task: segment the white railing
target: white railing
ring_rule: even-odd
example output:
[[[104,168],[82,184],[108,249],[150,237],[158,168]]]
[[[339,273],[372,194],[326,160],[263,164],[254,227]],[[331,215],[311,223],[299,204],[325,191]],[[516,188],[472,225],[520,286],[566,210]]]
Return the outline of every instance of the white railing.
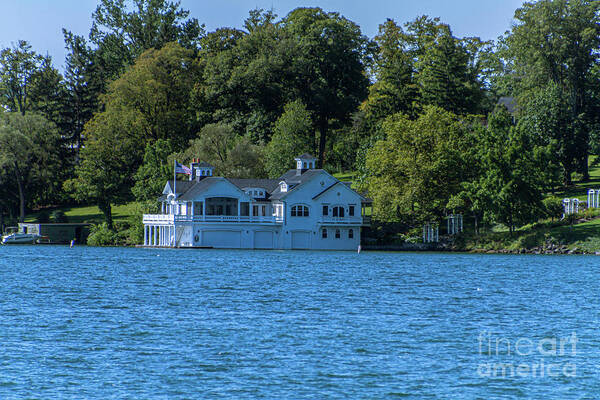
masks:
[[[168,224],[172,224],[174,221],[174,215],[162,214],[144,214],[143,217],[143,223],[151,223]]]
[[[320,221],[318,221],[322,224],[329,224],[350,225],[359,225],[363,223],[363,218],[361,217],[321,217]]]
[[[283,217],[271,216],[225,216],[203,215],[196,215],[192,216],[188,215],[147,214],[144,214],[143,219],[143,223],[173,224],[175,222],[190,222],[225,223],[283,223]]]

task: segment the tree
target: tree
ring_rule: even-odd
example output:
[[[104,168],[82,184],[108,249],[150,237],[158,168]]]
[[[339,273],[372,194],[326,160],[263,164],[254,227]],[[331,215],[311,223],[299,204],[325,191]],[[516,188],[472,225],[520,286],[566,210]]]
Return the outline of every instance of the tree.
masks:
[[[516,227],[535,220],[542,215],[544,208],[542,202],[542,194],[546,186],[544,179],[544,169],[548,164],[552,156],[548,148],[536,145],[534,140],[526,131],[513,125],[512,118],[504,108],[498,108],[489,118],[488,127],[478,139],[479,163],[482,169],[479,177],[470,187],[472,196],[476,201],[478,210],[483,210],[484,218],[489,222],[499,222],[505,224],[513,233]]]
[[[265,175],[261,149],[257,146],[252,144],[247,138],[238,136],[231,126],[226,124],[209,124],[204,126],[195,139],[191,140],[186,150],[176,155],[177,160],[190,160],[193,158],[200,158],[201,160],[209,163],[215,167],[215,174],[235,178],[251,178],[262,177]]]
[[[142,158],[143,150],[136,138],[144,124],[133,110],[117,114],[104,112],[96,114],[91,121],[86,124],[85,133],[87,138],[86,145],[81,151],[81,162],[76,168],[76,177],[65,182],[64,187],[67,192],[71,193],[76,200],[95,202],[103,214],[108,228],[113,230],[112,205],[124,203],[131,199],[131,188],[134,184],[133,176],[138,167]]]
[[[369,175],[361,189],[367,189],[370,197],[374,199],[374,210],[376,218],[383,221],[399,221],[411,223],[421,222],[441,218],[445,213],[449,199],[460,191],[462,182],[467,180],[472,172],[469,167],[470,163],[464,151],[472,146],[472,139],[467,125],[460,122],[455,115],[437,107],[427,106],[421,116],[414,121],[401,114],[397,114],[388,118],[383,126],[387,139],[379,141],[368,151],[366,165]]]
[[[578,169],[578,161],[576,157],[582,149],[587,147],[586,139],[587,135],[581,131],[585,129],[586,123],[581,115],[573,117],[571,105],[564,90],[553,82],[549,82],[546,86],[531,91],[528,100],[523,106],[523,111],[519,122],[521,130],[526,130],[529,136],[533,138],[539,146],[548,146],[554,155],[549,164],[562,171],[562,182],[567,185],[571,183],[571,174]],[[547,176],[548,186],[553,187],[558,186],[559,180],[553,175]]]
[[[417,67],[419,71],[417,79],[423,104],[435,105],[459,115],[473,114],[479,111],[483,94],[480,83],[476,79],[469,67],[469,54],[458,39],[452,36],[449,26],[442,26],[418,63]]]
[[[24,115],[28,111],[36,109],[35,100],[48,100],[52,92],[56,90],[61,78],[58,73],[51,65],[51,59],[37,54],[31,50],[31,45],[26,41],[21,40],[12,48],[5,48],[0,53],[0,101],[10,112],[18,112]]]
[[[570,149],[564,148],[560,150],[571,160],[565,163],[574,166],[587,177],[587,167],[588,143],[590,135],[598,121],[598,113],[594,111],[595,106],[591,100],[597,96],[599,84],[594,69],[598,67],[600,54],[597,50],[600,46],[600,2],[588,0],[543,0],[536,2],[526,3],[515,12],[516,23],[502,43],[501,52],[506,64],[506,78],[510,83],[505,86],[512,87],[520,105],[526,103],[550,82],[558,86],[568,104],[569,125],[572,129],[568,132],[579,145]],[[570,182],[565,170],[566,183]]]
[[[198,110],[208,116],[207,123],[224,123],[232,126],[234,130],[250,137],[254,143],[266,144],[270,139],[272,132],[272,125],[282,112],[283,105],[292,100],[289,95],[293,87],[294,44],[282,38],[281,29],[274,21],[274,14],[260,10],[253,10],[245,23],[248,32],[229,30],[219,30],[208,35],[201,42],[207,46],[200,53],[201,59],[205,64],[203,85],[198,85],[196,101]]]
[[[319,8],[299,8],[290,12],[281,22],[284,34],[296,43],[296,54],[294,58],[294,71],[296,76],[293,87],[295,92],[293,97],[301,99],[313,114],[316,126],[319,132],[319,140],[318,149],[319,165],[323,166],[328,135],[330,120],[335,119],[347,123],[360,102],[367,98],[368,79],[365,72],[373,49],[370,41],[362,34],[358,25],[334,12],[327,13]]]
[[[33,113],[24,115],[15,112],[2,115],[0,122],[0,168],[8,170],[13,177],[18,194],[19,203],[19,222],[24,222],[25,213],[28,203],[34,204],[47,204],[59,196],[57,192],[62,181],[60,137],[54,124],[46,120],[43,116]]]
[[[94,52],[87,44],[84,37],[75,35],[70,32],[63,30],[66,45],[68,52],[65,63],[64,81],[65,93],[62,97],[60,114],[61,118],[59,125],[63,132],[69,145],[73,149],[75,165],[79,162],[79,154],[83,144],[83,132],[85,124],[90,120],[99,107],[99,96],[103,87],[100,74],[94,61]]]
[[[137,57],[147,50],[152,49],[160,49],[167,43],[176,41],[185,48],[195,51],[204,32],[203,26],[194,18],[188,18],[190,12],[179,8],[180,1],[171,2],[164,0],[101,0],[92,16],[93,21],[90,36],[91,42],[98,46],[98,61],[104,71],[106,81],[117,78],[126,66],[133,64]]]
[[[301,154],[314,151],[314,138],[311,114],[302,102],[297,100],[286,105],[283,113],[280,118],[276,121],[272,138],[266,149],[266,168],[269,176],[273,178],[280,176],[289,169],[291,161],[297,156]]]
[[[173,157],[169,157],[175,152],[173,146],[170,140],[158,139],[155,143],[147,143],[144,155],[143,163],[138,169],[134,177],[135,183],[132,192],[138,202],[155,200],[157,193],[161,193],[165,183],[169,179],[173,176]]]
[[[191,51],[184,49],[176,43],[171,43],[158,50],[151,49],[144,53],[128,71],[110,85],[108,93],[103,98],[104,111],[93,116],[98,121],[104,121],[104,125],[97,123],[85,127],[85,137],[94,136],[96,129],[105,130],[106,125],[128,134],[120,137],[128,142],[127,147],[134,149],[129,156],[136,167],[128,172],[133,175],[141,163],[146,145],[160,139],[170,140],[176,150],[182,149],[198,130],[194,111],[189,108],[192,88],[199,76],[198,67]]]
[[[380,121],[393,114],[400,112],[410,116],[415,116],[414,106],[418,99],[418,88],[414,80],[415,68],[415,61],[407,51],[408,35],[392,20],[388,19],[385,23],[379,26],[379,33],[375,38],[378,50],[375,57],[374,69],[376,80],[369,88],[369,97],[360,107],[367,113],[366,118],[370,120]]]

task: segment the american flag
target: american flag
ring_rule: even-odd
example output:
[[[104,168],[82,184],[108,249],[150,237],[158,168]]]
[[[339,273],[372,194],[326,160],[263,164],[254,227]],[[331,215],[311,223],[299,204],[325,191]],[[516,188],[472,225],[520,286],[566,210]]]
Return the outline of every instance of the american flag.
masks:
[[[192,173],[191,169],[186,166],[181,164],[177,162],[175,162],[175,173],[177,173],[191,175]]]

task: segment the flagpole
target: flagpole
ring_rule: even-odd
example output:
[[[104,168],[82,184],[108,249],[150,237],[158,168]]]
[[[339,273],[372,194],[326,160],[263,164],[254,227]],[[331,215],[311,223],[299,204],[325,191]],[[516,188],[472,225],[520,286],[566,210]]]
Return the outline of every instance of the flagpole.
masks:
[[[174,198],[176,201],[176,160],[174,160],[174,193]],[[176,202],[174,205],[174,208],[176,208]],[[175,210],[174,209],[173,214],[175,214]]]

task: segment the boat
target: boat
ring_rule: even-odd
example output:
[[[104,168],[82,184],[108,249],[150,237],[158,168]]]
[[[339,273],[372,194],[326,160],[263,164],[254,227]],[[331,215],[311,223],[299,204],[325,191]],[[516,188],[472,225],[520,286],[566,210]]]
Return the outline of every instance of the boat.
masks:
[[[2,236],[0,244],[35,244],[40,237],[40,235],[28,233],[23,233],[16,232],[10,233]]]

